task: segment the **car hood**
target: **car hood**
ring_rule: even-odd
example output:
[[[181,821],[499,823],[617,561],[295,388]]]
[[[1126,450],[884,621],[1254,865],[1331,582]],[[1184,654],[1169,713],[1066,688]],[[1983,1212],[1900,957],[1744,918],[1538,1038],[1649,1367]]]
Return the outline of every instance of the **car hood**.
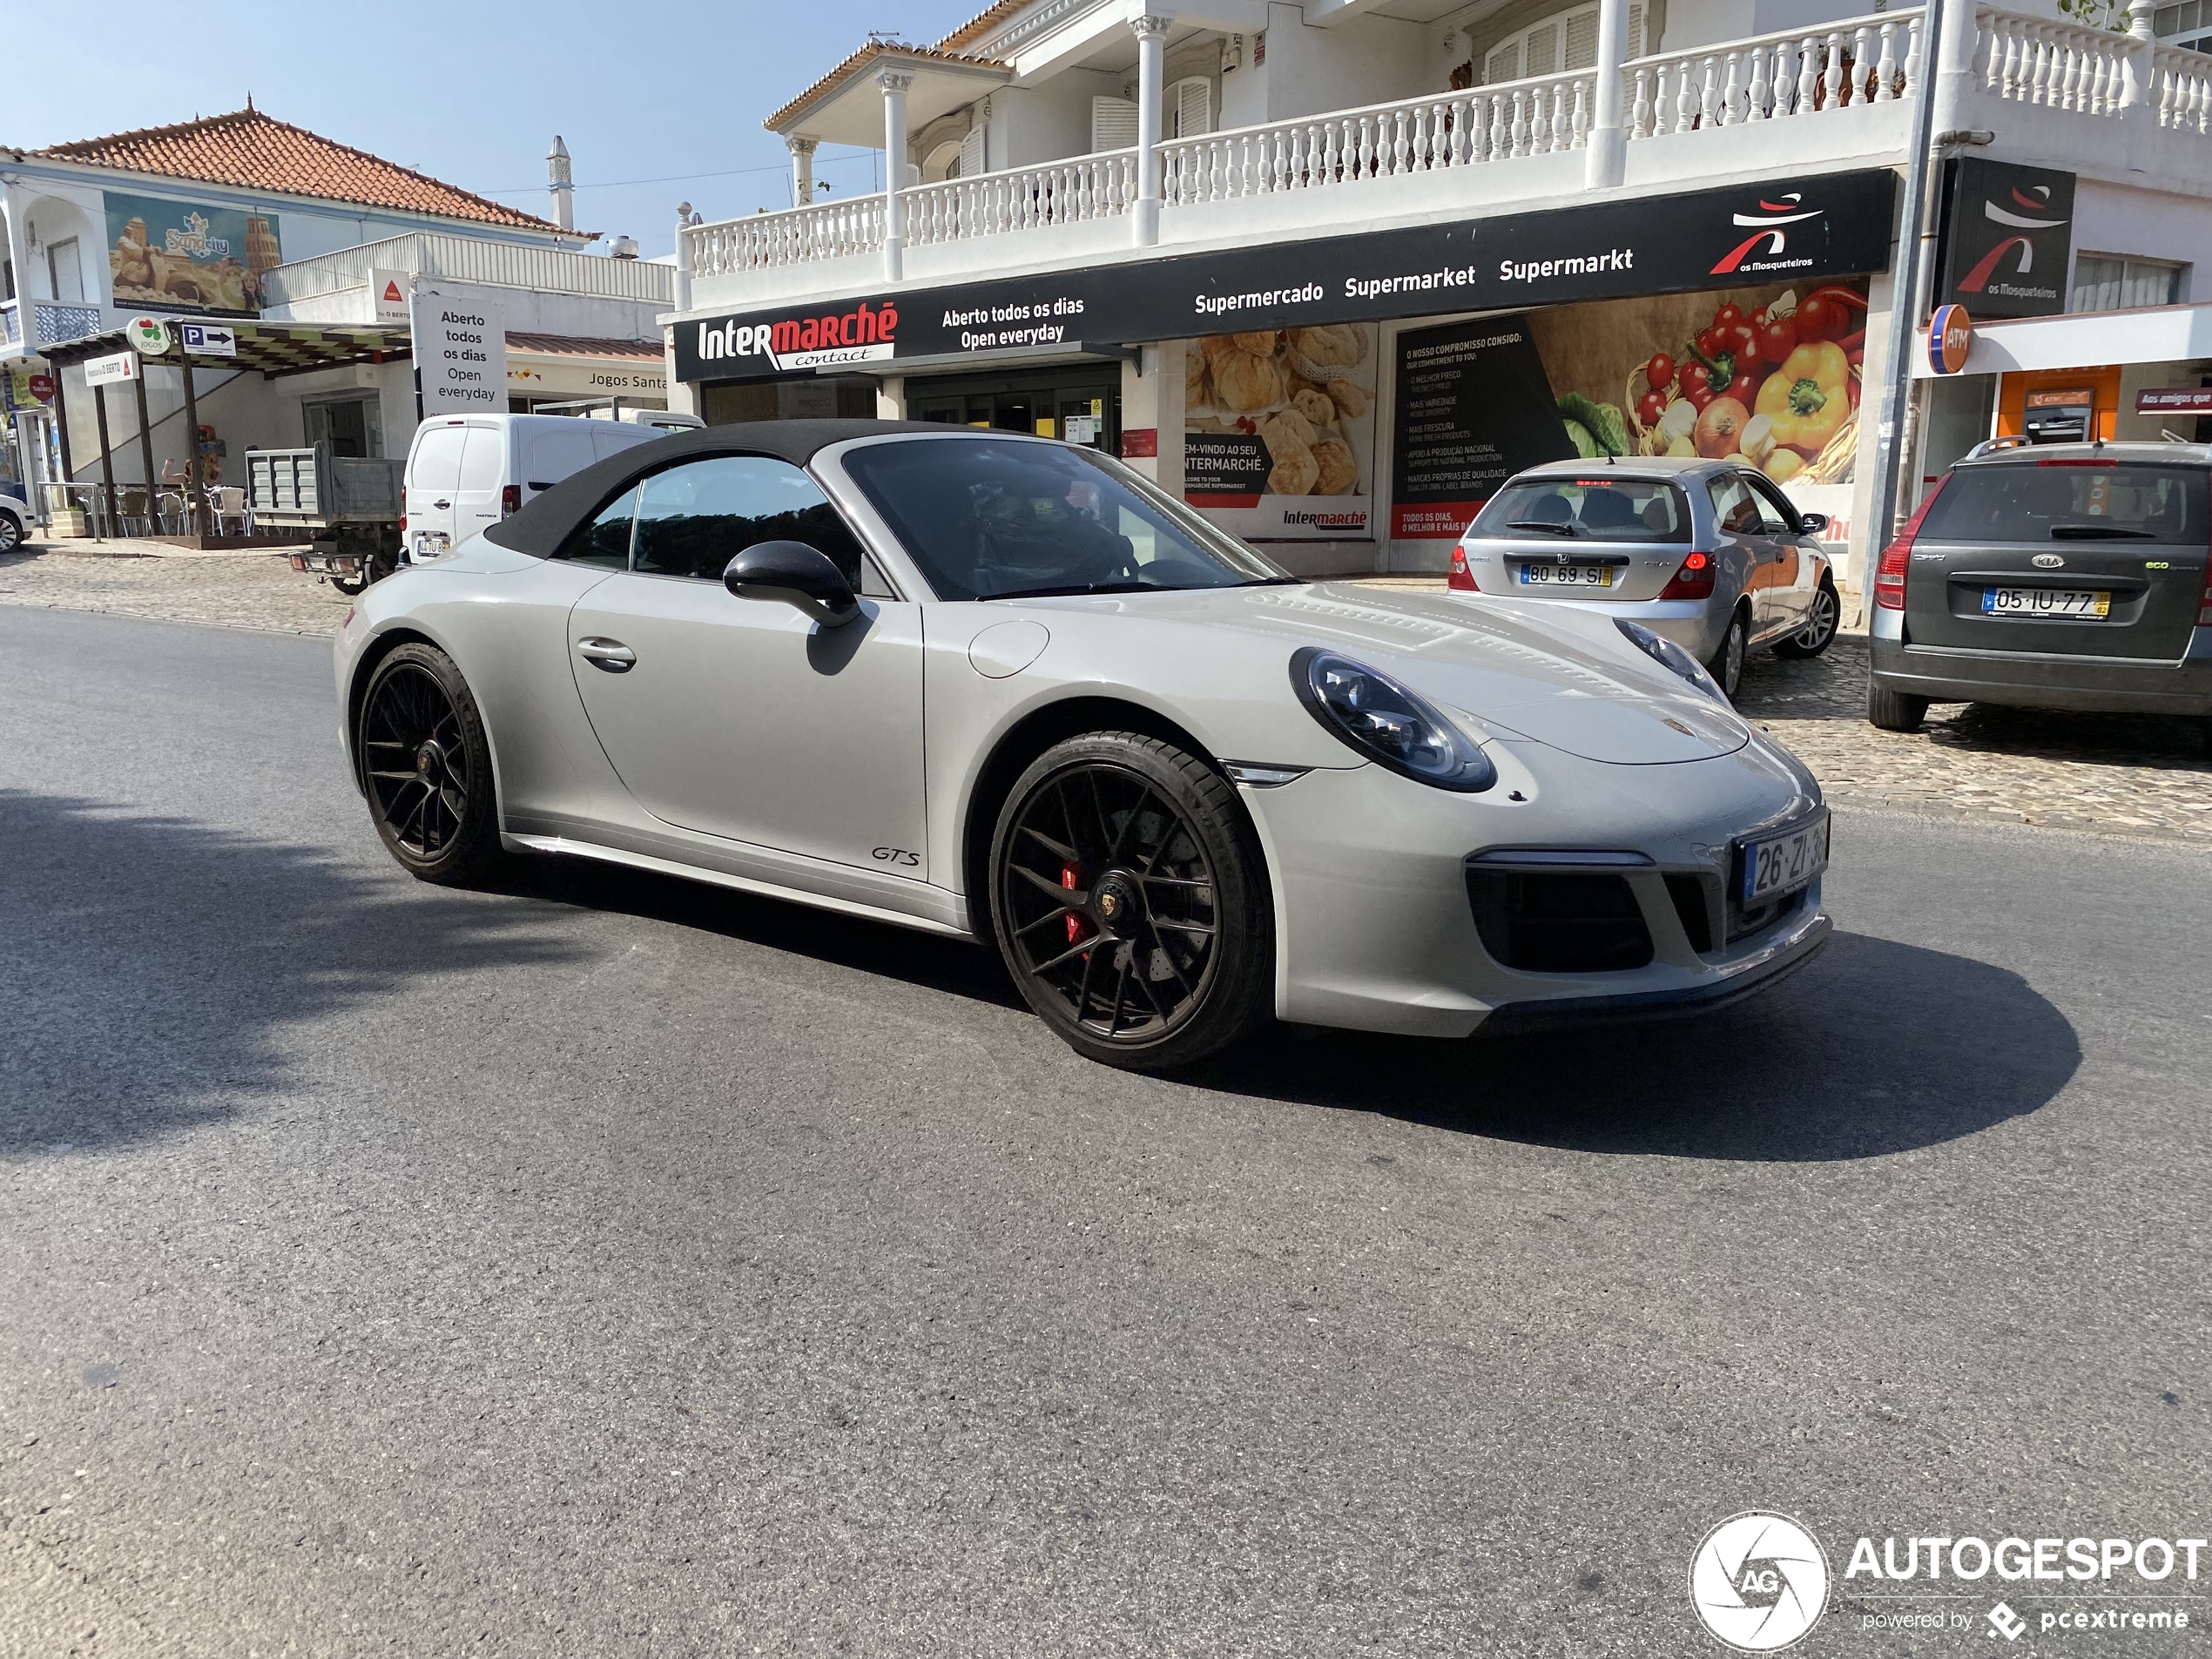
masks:
[[[1048,617],[1055,610],[1113,610],[1134,619],[1278,637],[1289,652],[1307,645],[1333,650],[1387,673],[1498,739],[1531,738],[1583,759],[1623,765],[1679,763],[1731,753],[1749,742],[1749,728],[1734,712],[1649,658],[1619,634],[1609,617],[1580,617],[1558,607],[1342,583],[998,602],[991,607]]]

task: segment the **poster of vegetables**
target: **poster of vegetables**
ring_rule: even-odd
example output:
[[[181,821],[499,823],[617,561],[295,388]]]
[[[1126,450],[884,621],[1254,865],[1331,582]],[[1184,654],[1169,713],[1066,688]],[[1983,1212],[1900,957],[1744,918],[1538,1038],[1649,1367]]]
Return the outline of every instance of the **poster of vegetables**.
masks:
[[[1372,323],[1348,323],[1207,336],[1190,343],[1185,354],[1185,499],[1229,531],[1251,540],[1367,539],[1372,536],[1373,414],[1378,330]]]
[[[1664,296],[1566,307],[1530,314],[1527,321],[1568,433],[1580,454],[1742,458],[1787,488],[1844,484],[1852,481],[1868,298],[1857,282],[1826,282]]]

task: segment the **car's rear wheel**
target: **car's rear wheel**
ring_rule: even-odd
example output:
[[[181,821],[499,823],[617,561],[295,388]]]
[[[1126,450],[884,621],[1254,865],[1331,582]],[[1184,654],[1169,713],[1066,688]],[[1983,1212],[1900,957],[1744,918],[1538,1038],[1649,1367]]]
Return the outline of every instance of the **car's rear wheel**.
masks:
[[[450,886],[481,880],[497,861],[501,852],[490,754],[481,715],[459,668],[444,652],[425,644],[409,642],[396,648],[378,664],[362,698],[356,742],[364,784],[378,833],[398,863],[421,880]]]
[[[1877,685],[1870,685],[1867,704],[1867,718],[1878,728],[1895,732],[1906,732],[1917,730],[1924,720],[1930,705],[1929,698],[1890,691]]]
[[[1840,599],[1831,580],[1824,576],[1815,596],[1807,624],[1801,631],[1774,645],[1775,655],[1787,658],[1811,658],[1825,651],[1835,640],[1840,626]]]
[[[1234,789],[1217,772],[1172,744],[1134,732],[1095,732],[1064,740],[1037,758],[1015,782],[999,813],[989,863],[994,930],[1006,966],[1030,1006],[1082,1055],[1111,1065],[1149,1071],[1183,1065],[1237,1041],[1266,1016],[1273,977],[1272,911],[1263,858]]]
[[[1726,697],[1732,700],[1737,695],[1749,644],[1748,620],[1740,606],[1732,615],[1726,633],[1715,655],[1707,664],[1708,670]]]
[[[22,527],[10,513],[0,513],[0,556],[14,551],[24,538]]]

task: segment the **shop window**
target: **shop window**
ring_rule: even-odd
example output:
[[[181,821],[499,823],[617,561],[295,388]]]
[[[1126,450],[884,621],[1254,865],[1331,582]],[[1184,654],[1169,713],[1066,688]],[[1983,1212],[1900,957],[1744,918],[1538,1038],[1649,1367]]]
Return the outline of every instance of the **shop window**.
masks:
[[[1482,84],[1487,85],[1593,67],[1596,60],[1599,9],[1593,5],[1558,14],[1494,44],[1485,56]],[[1623,49],[1629,60],[1643,55],[1645,5],[1638,3],[1630,5]]]
[[[2175,304],[2180,301],[2182,266],[2175,264],[2086,253],[2077,256],[2070,309],[2074,312],[2093,312]]]
[[[1093,97],[1091,114],[1091,151],[1095,152],[1135,148],[1138,139],[1138,106],[1135,101],[1116,98]]]

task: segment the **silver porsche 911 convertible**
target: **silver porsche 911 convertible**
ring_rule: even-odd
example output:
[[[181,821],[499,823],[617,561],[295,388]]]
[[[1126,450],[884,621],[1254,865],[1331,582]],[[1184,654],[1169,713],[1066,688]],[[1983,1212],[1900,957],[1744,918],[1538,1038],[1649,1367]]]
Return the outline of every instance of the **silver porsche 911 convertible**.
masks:
[[[1814,778],[1783,748],[1742,721],[1689,652],[1638,625],[1561,606],[1296,580],[1112,459],[1047,439],[899,421],[799,421],[706,428],[629,450],[570,477],[442,560],[370,588],[340,632],[335,660],[347,753],[381,837],[402,866],[428,881],[471,881],[512,853],[580,854],[995,945],[1030,1006],[1081,1053],[1120,1067],[1168,1069],[1222,1048],[1268,1019],[1436,1037],[1710,1007],[1775,981],[1821,948],[1829,818]]]

